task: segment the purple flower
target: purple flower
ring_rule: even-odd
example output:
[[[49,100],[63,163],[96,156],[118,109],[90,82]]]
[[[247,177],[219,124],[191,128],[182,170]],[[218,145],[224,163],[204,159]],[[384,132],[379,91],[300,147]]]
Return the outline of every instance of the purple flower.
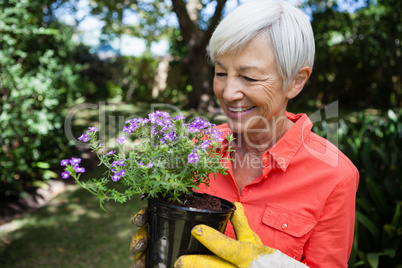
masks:
[[[69,160],[67,159],[63,159],[62,161],[61,159],[60,165],[63,166],[67,166],[69,164]]]
[[[166,140],[169,141],[173,141],[177,139],[176,135],[174,131],[170,132],[166,132],[164,136],[162,137]]]
[[[214,128],[212,128],[212,137],[220,142],[224,140],[222,139],[221,136],[223,133]]]
[[[120,166],[124,166],[126,165],[126,161],[123,159],[114,161],[113,162],[111,165],[113,167],[117,166],[116,165]]]
[[[99,131],[99,129],[95,127],[89,127],[89,131],[88,129],[87,133],[90,133]]]
[[[122,134],[118,139],[115,140],[120,144],[120,145],[124,143],[127,139],[127,137],[126,136]]]
[[[77,166],[74,166],[74,169],[76,173],[84,173],[85,172],[85,168]]]
[[[191,153],[188,155],[188,163],[195,163],[199,161],[200,157],[200,155],[199,154]]]
[[[112,150],[107,153],[106,154],[106,155],[110,155],[115,154],[115,151]]]
[[[114,182],[118,181],[121,177],[117,174],[113,175],[111,178]]]
[[[125,176],[126,172],[125,170],[122,170],[117,174],[122,177]]]
[[[77,139],[84,142],[88,142],[90,138],[89,137],[87,134],[83,134]]]
[[[138,165],[139,167],[144,166],[144,163],[142,162],[141,161]]]
[[[123,131],[127,133],[127,134],[131,134],[132,133],[131,129],[127,126],[123,126]]]
[[[209,147],[210,141],[211,140],[204,140],[200,146],[203,151],[204,151]]]
[[[156,126],[153,126],[151,130],[151,134],[153,135],[157,135],[158,134],[158,130],[157,130]]]
[[[66,179],[70,177],[70,173],[67,171],[65,171],[61,173],[61,177],[64,179]]]
[[[162,126],[166,125],[165,124],[165,121],[160,119],[157,119],[156,121],[157,125]]]
[[[153,123],[155,123],[157,118],[158,117],[154,114],[156,113],[150,113],[148,117],[150,122]]]
[[[197,133],[201,131],[201,129],[207,128],[211,126],[213,126],[214,125],[205,120],[198,117],[194,121],[190,123],[188,128],[190,132],[192,132]]]
[[[182,120],[186,118],[186,117],[181,114],[180,114],[176,116],[175,119],[176,120]]]
[[[157,111],[159,115],[160,116],[164,118],[170,118],[170,114],[166,112],[161,112]]]
[[[81,159],[79,158],[73,158],[75,157],[71,158],[70,163],[70,164],[74,166],[78,165],[81,161]]]
[[[128,123],[130,124],[129,126],[125,126],[123,127],[123,131],[127,133],[128,134],[130,134],[136,130],[139,126],[139,120],[137,119],[131,119],[133,120],[129,120]]]
[[[151,168],[153,167],[153,163],[148,163],[146,166],[146,167]]]

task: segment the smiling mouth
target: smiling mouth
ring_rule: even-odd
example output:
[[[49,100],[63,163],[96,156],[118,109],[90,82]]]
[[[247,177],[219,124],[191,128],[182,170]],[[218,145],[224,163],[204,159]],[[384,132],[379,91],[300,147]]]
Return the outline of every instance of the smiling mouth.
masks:
[[[256,107],[257,106],[254,106],[250,107],[242,107],[240,108],[228,107],[228,110],[232,112],[244,112],[252,109]]]

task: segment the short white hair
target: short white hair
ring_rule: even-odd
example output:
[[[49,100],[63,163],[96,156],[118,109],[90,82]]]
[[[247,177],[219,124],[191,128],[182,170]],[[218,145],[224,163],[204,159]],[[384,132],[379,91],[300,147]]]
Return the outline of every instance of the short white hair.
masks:
[[[301,67],[307,66],[313,68],[314,61],[315,47],[313,31],[308,17],[302,11],[286,1],[280,0],[253,0],[240,5],[219,23],[210,40],[208,48],[208,54],[214,63],[218,57],[226,53],[235,53],[240,51],[252,40],[260,36],[267,36],[275,55],[278,71],[283,83],[283,88],[287,87],[296,76]]]

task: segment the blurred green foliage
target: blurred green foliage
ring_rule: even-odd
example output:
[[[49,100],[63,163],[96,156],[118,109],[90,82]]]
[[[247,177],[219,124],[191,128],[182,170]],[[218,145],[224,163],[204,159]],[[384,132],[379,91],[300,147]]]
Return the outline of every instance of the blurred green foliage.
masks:
[[[81,53],[77,53],[76,60],[82,65],[79,84],[81,93],[85,99],[90,102],[103,101],[107,99],[112,99],[128,103],[143,102],[161,102],[179,105],[185,101],[189,91],[188,86],[188,77],[182,73],[185,73],[183,62],[176,60],[172,60],[165,63],[169,65],[167,70],[168,74],[165,81],[162,79],[163,88],[158,87],[158,77],[166,74],[158,71],[161,60],[152,56],[147,53],[139,57],[129,56],[121,56],[106,61],[101,59],[95,54]],[[155,89],[158,92],[154,93]]]
[[[7,194],[23,194],[25,190],[31,187],[40,186],[42,182],[58,176],[50,169],[67,150],[67,143],[63,137],[63,122],[62,109],[68,103],[72,103],[77,96],[78,66],[72,64],[70,55],[75,45],[71,42],[72,36],[72,29],[49,19],[45,21],[45,9],[46,3],[42,2],[23,0],[0,1],[0,68],[1,72],[0,81],[0,145],[1,149],[0,158],[0,192]],[[47,1],[49,5],[53,1]]]
[[[360,112],[348,119],[340,120],[338,132],[338,144],[340,148],[358,168],[360,175],[359,187],[357,193],[356,222],[354,243],[349,263],[350,267],[363,267],[367,268],[388,267],[402,267],[402,215],[401,211],[402,201],[402,133],[401,110],[388,110],[385,116]],[[324,121],[314,127],[314,131],[325,137],[327,130],[325,121]]]
[[[308,0],[306,4],[312,12],[312,24],[315,36],[316,50],[315,67],[308,86],[302,93],[305,99],[318,99],[323,103],[328,103],[337,100],[342,100],[343,104],[356,107],[372,107],[386,110],[390,107],[402,107],[402,0],[385,0],[367,1],[365,5],[352,13],[340,9],[337,1]]]

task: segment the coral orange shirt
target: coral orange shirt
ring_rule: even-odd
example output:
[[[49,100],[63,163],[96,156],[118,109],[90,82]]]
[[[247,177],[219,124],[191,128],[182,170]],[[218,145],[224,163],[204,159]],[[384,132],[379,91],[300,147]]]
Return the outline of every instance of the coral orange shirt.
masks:
[[[310,268],[321,267],[346,267],[350,255],[354,232],[355,210],[355,199],[359,177],[357,169],[346,156],[339,151],[337,147],[325,139],[311,132],[312,124],[307,115],[286,113],[287,117],[295,123],[274,146],[263,154],[263,174],[246,186],[240,196],[233,174],[231,162],[227,164],[229,168],[226,176],[218,174],[215,180],[211,174],[209,187],[201,186],[199,192],[208,193],[232,201],[237,201],[242,203],[251,228],[260,236],[264,245],[277,249],[290,256],[307,264]],[[225,123],[216,128],[222,132],[224,136],[231,132]],[[229,222],[225,233],[235,239],[233,228]]]

